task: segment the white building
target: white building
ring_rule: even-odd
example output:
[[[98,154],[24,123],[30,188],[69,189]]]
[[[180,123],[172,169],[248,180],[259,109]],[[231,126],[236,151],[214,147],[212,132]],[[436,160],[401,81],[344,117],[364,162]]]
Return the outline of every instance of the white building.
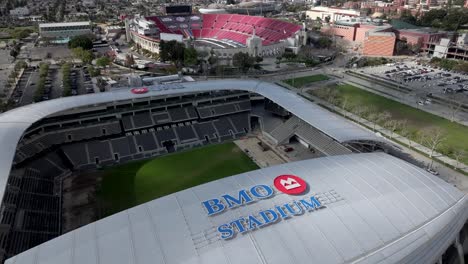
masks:
[[[334,22],[340,20],[344,20],[352,18],[355,18],[360,16],[360,11],[356,10],[349,9],[335,8],[320,6],[318,6],[306,11],[306,15],[309,19],[314,20],[318,18],[325,22],[327,16],[328,17],[330,18],[330,22]]]
[[[42,38],[59,39],[67,40],[75,36],[92,34],[92,27],[90,21],[84,21],[82,22],[77,22],[55,23],[47,23],[39,24],[39,33]]]
[[[26,7],[18,7],[9,11],[11,17],[12,16],[28,16],[30,13],[29,9]]]
[[[83,0],[82,3],[83,6],[88,8],[92,8],[95,7],[95,1],[93,0]]]

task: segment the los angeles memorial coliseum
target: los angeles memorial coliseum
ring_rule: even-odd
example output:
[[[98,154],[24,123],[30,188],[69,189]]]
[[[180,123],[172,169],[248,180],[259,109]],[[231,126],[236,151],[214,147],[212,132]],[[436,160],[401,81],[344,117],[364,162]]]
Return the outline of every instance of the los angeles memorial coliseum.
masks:
[[[253,80],[223,80],[147,86],[139,90],[121,89],[110,92],[57,99],[21,107],[0,115],[0,189],[2,193],[0,243],[2,256],[8,264],[46,264],[99,263],[104,264],[197,263],[463,263],[468,248],[467,235],[468,202],[466,196],[456,188],[424,170],[390,154],[385,140],[362,128],[275,84]],[[303,148],[306,158],[254,170],[193,186],[88,223],[75,217],[81,226],[73,230],[66,228],[65,202],[83,200],[81,196],[65,197],[65,189],[82,188],[80,178],[90,174],[137,161],[162,159],[248,137],[262,136],[267,145],[275,147],[296,142],[295,148]],[[64,186],[69,177],[75,178],[75,186]],[[169,164],[172,169],[181,164]],[[156,179],[165,175],[153,174]]]
[[[253,56],[270,57],[275,57],[287,50],[294,52],[307,40],[305,27],[284,21],[256,16],[233,14],[192,14],[190,6],[181,6],[166,10],[166,15],[146,17],[141,16],[129,17],[125,19],[127,40],[132,41],[142,48],[155,53],[159,53],[159,44],[161,40],[175,40],[181,42],[190,40],[196,49],[215,53],[222,62],[228,62],[236,52],[247,52]]]

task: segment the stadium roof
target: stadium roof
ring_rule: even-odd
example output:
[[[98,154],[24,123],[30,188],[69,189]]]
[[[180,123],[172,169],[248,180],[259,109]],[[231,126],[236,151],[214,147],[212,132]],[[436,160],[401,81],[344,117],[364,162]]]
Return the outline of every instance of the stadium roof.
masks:
[[[457,236],[468,216],[468,202],[463,193],[444,181],[404,161],[384,153],[368,153],[319,158],[274,166],[221,179],[175,193],[132,208],[70,232],[20,254],[6,261],[7,264],[63,264],[82,263],[93,264],[164,263],[168,264],[191,263],[217,264],[258,263],[435,263]],[[225,210],[221,213],[209,216],[202,202],[228,194],[238,198],[238,192],[246,188],[252,196],[252,187],[260,185],[273,186],[274,180],[280,174],[297,175],[309,185],[305,194],[288,195],[276,190],[270,197]],[[260,220],[263,211],[270,209],[278,211],[277,206],[285,206],[301,200],[312,201],[311,197],[316,197],[323,206],[243,233],[226,240],[221,238],[218,227],[241,218],[255,217]],[[248,222],[244,219],[244,228],[248,228]]]
[[[27,128],[36,122],[48,116],[70,109],[127,100],[156,96],[173,95],[218,90],[243,90],[257,93],[270,99],[313,126],[340,142],[355,140],[371,140],[382,141],[385,140],[351,122],[316,105],[298,95],[294,92],[271,83],[254,80],[218,80],[216,81],[209,81],[191,82],[176,84],[148,86],[149,92],[145,94],[132,94],[129,89],[121,89],[109,92],[68,97],[36,103],[11,110],[0,115],[0,145],[2,149],[0,153],[0,196],[2,196],[5,189],[18,142]]]
[[[51,23],[41,23],[39,24],[39,28],[54,27],[60,27],[77,26],[87,26],[91,25],[91,22],[89,21],[78,21],[76,22],[69,22]]]

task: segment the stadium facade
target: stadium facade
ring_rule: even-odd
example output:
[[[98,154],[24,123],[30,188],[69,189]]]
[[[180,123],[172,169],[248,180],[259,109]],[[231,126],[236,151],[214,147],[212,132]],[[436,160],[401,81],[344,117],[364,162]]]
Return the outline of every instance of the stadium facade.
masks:
[[[190,40],[198,50],[212,51],[221,59],[231,57],[238,52],[246,52],[254,56],[276,56],[283,53],[288,48],[295,50],[306,42],[306,36],[305,27],[275,19],[253,16],[233,14],[188,14],[184,15],[171,15],[146,17],[138,16],[126,19],[126,29],[127,39],[133,41],[142,48],[159,54],[159,41],[176,40],[180,42],[184,40]]]
[[[0,189],[2,193],[0,244],[8,263],[294,263],[349,263],[463,263],[463,251],[467,252],[466,229],[468,203],[463,193],[440,179],[404,161],[384,153],[353,153],[369,152],[386,144],[384,139],[314,104],[291,91],[271,83],[253,80],[222,80],[159,85],[58,99],[18,108],[0,115]],[[218,180],[163,197],[63,234],[61,214],[61,179],[66,175],[165,154],[194,147],[240,138],[251,132],[256,127],[278,146],[294,137],[316,151],[317,158],[267,168]]]

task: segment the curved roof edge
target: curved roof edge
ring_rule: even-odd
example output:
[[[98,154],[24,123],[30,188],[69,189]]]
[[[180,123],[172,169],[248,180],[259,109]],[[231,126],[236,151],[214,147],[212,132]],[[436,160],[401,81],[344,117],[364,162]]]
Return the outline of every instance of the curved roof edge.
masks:
[[[53,263],[96,263],[96,258],[101,263],[283,263],[289,262],[306,263],[434,263],[457,237],[468,216],[468,198],[454,187],[424,170],[397,158],[384,153],[360,153],[298,161],[274,166],[231,176],[189,188],[131,208],[76,229],[24,252],[5,261],[10,264]],[[281,220],[271,226],[250,231],[237,238],[224,240],[215,234],[216,227],[235,219],[257,215],[259,211],[306,197],[309,194],[289,195],[279,191],[271,198],[258,200],[250,205],[236,206],[219,214],[208,216],[201,202],[226,194],[235,194],[237,190],[244,190],[257,185],[270,186],[276,177],[282,174],[297,175],[307,183],[310,189],[308,193],[322,197],[325,207],[312,213],[299,214],[297,220]],[[331,192],[337,195],[325,198]]]
[[[26,129],[34,123],[46,117],[59,112],[80,107],[141,98],[188,93],[213,91],[218,90],[238,90],[254,92],[268,98],[311,125],[338,141],[343,142],[354,140],[368,140],[384,142],[385,138],[379,138],[373,133],[329,111],[324,109],[291,91],[272,83],[255,80],[239,80],[228,79],[222,80],[204,81],[148,86],[149,91],[144,94],[132,94],[129,89],[125,88],[103,93],[91,94],[56,99],[33,104],[14,109],[0,114],[0,144],[2,148],[0,155],[0,193],[2,197],[5,189],[18,142]]]

